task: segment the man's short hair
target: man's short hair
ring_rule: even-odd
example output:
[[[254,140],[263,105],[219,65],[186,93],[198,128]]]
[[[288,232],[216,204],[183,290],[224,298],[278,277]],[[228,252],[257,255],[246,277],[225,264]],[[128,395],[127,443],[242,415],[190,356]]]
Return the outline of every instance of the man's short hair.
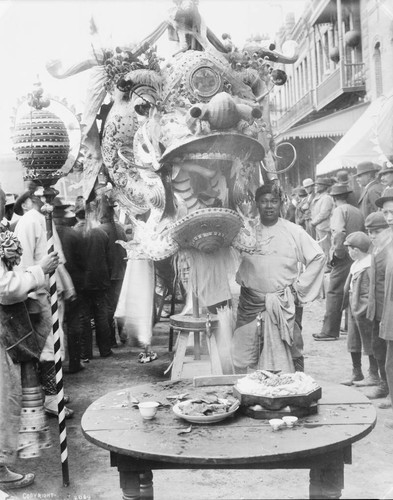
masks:
[[[258,202],[261,197],[262,196],[266,194],[272,194],[276,196],[280,199],[280,202],[283,202],[284,196],[284,194],[281,188],[276,183],[272,182],[267,182],[267,183],[261,186],[256,190],[255,195],[255,202]]]

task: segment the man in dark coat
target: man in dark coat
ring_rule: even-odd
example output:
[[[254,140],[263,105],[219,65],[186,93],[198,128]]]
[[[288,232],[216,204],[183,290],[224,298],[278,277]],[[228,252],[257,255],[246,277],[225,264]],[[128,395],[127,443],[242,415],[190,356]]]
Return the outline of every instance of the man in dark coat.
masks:
[[[72,221],[76,221],[74,214],[69,211],[70,205],[63,204],[59,199],[56,203],[56,197],[54,203],[53,217],[63,250],[66,261],[65,266],[72,280],[76,294],[73,300],[66,301],[65,308],[65,313],[67,344],[69,361],[68,373],[75,373],[81,370],[85,367],[81,361],[81,351],[80,344],[82,333],[81,310],[81,298],[84,281],[84,276],[86,265],[83,247],[83,238],[82,234],[74,230],[70,225]]]
[[[380,324],[380,337],[386,341],[386,357],[385,368],[390,397],[392,397],[393,385],[393,328],[392,330],[393,314],[393,244],[390,242],[388,253],[385,278],[385,292],[382,316]],[[381,208],[386,221],[389,226],[389,230],[393,232],[393,188],[384,191],[384,196],[377,200],[377,207]],[[393,419],[387,419],[384,423],[387,428],[393,430]]]
[[[111,334],[108,316],[108,309],[107,294],[111,285],[110,278],[109,243],[109,237],[101,227],[93,227],[87,231],[84,241],[86,256],[86,268],[83,293],[88,304],[95,324],[96,338],[97,344],[101,357],[107,357],[113,354],[111,350]],[[88,357],[92,357],[92,340],[90,337]]]
[[[116,333],[114,316],[118,301],[126,268],[126,250],[115,241],[127,241],[126,235],[124,229],[119,223],[115,222],[114,205],[104,195],[101,199],[99,212],[100,228],[107,234],[109,239],[108,246],[108,257],[110,277],[110,285],[107,292],[108,306],[109,324],[111,331],[111,347],[117,347]]]
[[[341,320],[341,311],[344,295],[344,286],[351,267],[352,261],[349,256],[347,249],[344,245],[345,238],[354,231],[364,231],[364,219],[360,210],[346,202],[351,191],[348,186],[336,184],[331,189],[330,194],[334,201],[335,207],[332,213],[330,224],[332,235],[332,244],[330,254],[330,259],[332,267],[326,299],[326,309],[322,329],[320,333],[313,334],[314,340],[321,341],[337,340],[339,336]]]
[[[358,206],[363,215],[364,219],[371,213],[377,211],[378,209],[375,203],[377,199],[381,197],[383,187],[377,176],[380,166],[369,161],[358,163],[355,176],[358,183],[362,187],[362,192],[358,202]]]

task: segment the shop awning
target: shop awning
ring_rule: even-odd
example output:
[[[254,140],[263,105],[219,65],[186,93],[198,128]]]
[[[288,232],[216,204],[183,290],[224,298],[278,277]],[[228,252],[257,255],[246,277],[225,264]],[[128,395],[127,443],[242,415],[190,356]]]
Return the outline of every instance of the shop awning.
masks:
[[[378,130],[381,126],[381,119],[385,116],[389,117],[392,113],[392,101],[391,97],[381,96],[370,104],[364,112],[352,125],[345,134],[327,155],[316,167],[316,175],[322,175],[331,173],[343,168],[354,168],[359,163],[363,161],[371,161],[381,165],[386,159],[386,155],[381,148],[381,143]],[[385,119],[382,129],[386,129],[387,123]]]
[[[302,139],[308,138],[331,137],[343,136],[353,124],[365,111],[369,105],[369,103],[364,103],[339,111],[318,119],[291,129],[281,134],[276,137],[276,144],[284,140],[299,138]]]

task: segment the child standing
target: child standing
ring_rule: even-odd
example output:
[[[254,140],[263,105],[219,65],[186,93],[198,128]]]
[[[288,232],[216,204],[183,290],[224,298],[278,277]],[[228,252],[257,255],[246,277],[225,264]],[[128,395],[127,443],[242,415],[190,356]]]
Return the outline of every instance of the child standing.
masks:
[[[348,235],[344,243],[348,248],[349,255],[354,262],[351,266],[349,275],[346,282],[344,290],[344,296],[348,301],[348,329],[347,348],[351,355],[353,368],[352,375],[349,380],[341,383],[344,385],[352,385],[356,382],[364,379],[361,364],[362,348],[365,355],[369,356],[369,374],[366,380],[368,385],[379,385],[378,364],[373,354],[372,345],[372,322],[367,318],[368,296],[370,284],[370,276],[371,256],[368,252],[371,242],[370,238],[364,232],[358,231]]]

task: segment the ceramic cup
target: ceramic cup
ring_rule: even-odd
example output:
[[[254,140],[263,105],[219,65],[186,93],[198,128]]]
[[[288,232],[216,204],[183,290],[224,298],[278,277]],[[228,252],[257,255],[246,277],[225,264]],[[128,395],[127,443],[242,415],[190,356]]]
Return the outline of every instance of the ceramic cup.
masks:
[[[160,403],[152,401],[148,401],[150,402],[143,402],[138,404],[138,407],[141,414],[143,418],[149,420],[153,418],[156,414],[158,409],[159,404]]]
[[[292,427],[297,423],[298,419],[296,416],[286,416],[282,418],[287,427]]]
[[[276,431],[280,429],[284,424],[283,420],[281,419],[271,419],[270,418],[269,423],[274,431]]]

